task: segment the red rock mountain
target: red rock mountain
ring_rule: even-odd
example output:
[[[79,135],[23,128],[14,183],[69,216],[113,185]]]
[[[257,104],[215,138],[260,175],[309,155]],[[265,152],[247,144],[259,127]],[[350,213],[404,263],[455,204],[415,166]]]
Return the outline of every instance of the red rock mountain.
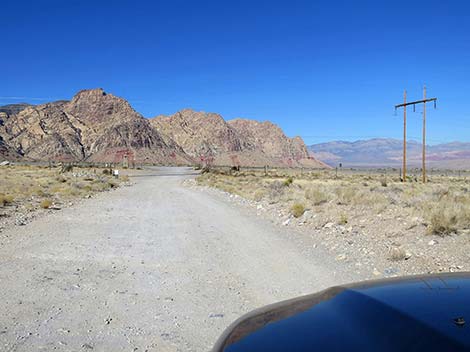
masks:
[[[240,165],[255,166],[272,165],[324,167],[322,163],[309,156],[306,146],[300,137],[292,138],[287,138],[279,127],[269,122],[259,122],[251,120],[239,119],[226,122],[220,115],[214,113],[196,112],[188,108],[170,116],[158,116],[150,120],[151,124],[161,133],[168,136],[183,148],[184,152],[196,159],[203,160],[212,160],[214,164],[223,165]]]
[[[177,144],[172,141],[164,138],[150,125],[149,121],[136,112],[124,99],[105,93],[102,89],[82,90],[75,95],[71,101],[62,101],[27,107],[23,110],[15,114],[4,114],[4,125],[0,133],[5,143],[12,149],[29,159],[38,160],[48,160],[77,161],[82,160],[108,162],[119,161],[126,155],[138,162],[173,164],[190,163],[192,162]]]
[[[161,116],[151,119],[146,119],[134,110],[126,100],[107,93],[101,89],[81,90],[69,101],[58,101],[35,106],[22,104],[0,107],[0,155],[9,159],[25,158],[33,160],[120,162],[125,156],[137,162],[167,164],[171,165],[210,162],[221,165],[245,165],[256,166],[271,165],[324,167],[324,165],[309,156],[306,147],[301,138],[287,138],[279,127],[271,123],[240,119],[225,121],[219,114],[199,112],[187,109],[170,116]]]

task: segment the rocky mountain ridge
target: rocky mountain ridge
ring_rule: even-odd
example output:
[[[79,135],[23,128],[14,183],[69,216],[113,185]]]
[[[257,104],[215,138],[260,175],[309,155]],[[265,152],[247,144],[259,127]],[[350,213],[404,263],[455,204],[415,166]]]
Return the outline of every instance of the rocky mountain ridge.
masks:
[[[280,128],[271,123],[246,120],[225,121],[220,115],[213,113],[197,112],[189,109],[182,110],[170,116],[158,116],[152,119],[147,119],[134,110],[126,100],[107,93],[101,89],[92,89],[79,91],[70,101],[59,101],[37,105],[19,104],[0,107],[0,155],[7,159],[74,161],[120,162],[125,158],[130,161],[171,165],[205,163],[211,163],[220,165],[281,166],[300,166],[323,167],[323,165],[308,154],[306,146],[299,137],[293,139],[286,137]]]

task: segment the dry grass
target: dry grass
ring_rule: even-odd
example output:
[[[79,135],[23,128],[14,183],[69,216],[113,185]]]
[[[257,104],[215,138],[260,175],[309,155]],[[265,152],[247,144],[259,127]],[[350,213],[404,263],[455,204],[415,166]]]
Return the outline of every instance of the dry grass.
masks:
[[[40,208],[49,208],[53,203],[60,204],[76,198],[83,198],[95,193],[105,191],[118,186],[122,179],[112,179],[111,176],[103,174],[101,169],[89,168],[75,168],[71,171],[62,172],[61,168],[52,168],[36,166],[27,166],[12,165],[0,168],[0,206],[3,207],[12,203],[28,211]]]
[[[198,177],[198,183],[224,190],[254,201],[274,204],[287,213],[299,218],[304,212],[306,207],[311,208],[315,215],[316,227],[329,222],[364,227],[364,224],[374,223],[374,231],[398,233],[407,231],[411,228],[422,233],[445,235],[470,231],[470,181],[464,178],[441,176],[433,176],[427,184],[416,182],[401,183],[398,177],[378,173],[365,175],[357,174],[342,175],[337,177],[330,172],[321,171],[297,173],[293,170],[271,171],[267,176],[262,172],[243,172],[229,173],[217,171],[204,174]],[[386,220],[390,227],[386,228]]]

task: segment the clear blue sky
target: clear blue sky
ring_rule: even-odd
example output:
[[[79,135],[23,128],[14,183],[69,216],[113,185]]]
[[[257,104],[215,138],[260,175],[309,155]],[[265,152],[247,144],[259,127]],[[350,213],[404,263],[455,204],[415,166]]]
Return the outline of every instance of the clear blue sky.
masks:
[[[401,112],[395,117],[393,106],[401,102],[404,87],[408,90],[409,99],[421,99],[423,83],[428,86],[428,96],[438,96],[438,110],[429,110],[428,137],[431,144],[453,140],[470,141],[470,0],[389,1],[296,1],[221,0],[103,1],[44,0],[40,1],[2,0],[0,4],[1,21],[0,82],[0,104],[24,101],[34,103],[71,98],[79,89],[99,87],[129,100],[135,109],[147,117],[173,113],[185,107],[221,113],[227,119],[241,117],[272,121],[280,125],[288,135],[302,135],[307,143],[338,139],[351,140],[370,137],[402,137]],[[421,113],[410,114],[409,136],[419,138],[421,134]]]

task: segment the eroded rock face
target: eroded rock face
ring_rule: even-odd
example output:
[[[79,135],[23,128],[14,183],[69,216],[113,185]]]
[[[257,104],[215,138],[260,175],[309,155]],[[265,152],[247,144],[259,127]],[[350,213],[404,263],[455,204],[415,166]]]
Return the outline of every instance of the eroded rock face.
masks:
[[[3,132],[5,143],[17,150],[30,159],[41,160],[77,161],[82,160],[109,162],[120,161],[125,154],[137,162],[166,163],[170,164],[189,163],[190,161],[178,145],[168,139],[164,139],[155,129],[151,127],[149,122],[139,114],[123,99],[106,93],[101,89],[79,91],[71,101],[63,101],[28,107],[16,114],[10,115],[5,120]]]
[[[240,119],[227,122],[219,115],[214,113],[197,112],[189,109],[182,110],[171,116],[159,116],[153,119],[146,119],[134,110],[126,100],[107,93],[101,89],[81,90],[69,101],[60,101],[34,106],[28,105],[10,106],[0,110],[0,154],[7,158],[22,157],[33,160],[120,162],[125,156],[137,162],[157,163],[173,165],[209,162],[220,165],[260,166],[269,165],[296,166],[305,165],[316,167],[324,165],[309,157],[304,143],[301,138],[287,138],[279,127],[271,123]]]
[[[296,166],[306,165],[314,167],[321,167],[325,166],[309,156],[306,146],[300,137],[288,138],[279,127],[269,122],[260,122],[243,119],[238,119],[226,122],[220,115],[212,113],[196,112],[188,108],[170,116],[159,116],[151,120],[151,124],[160,132],[168,136],[181,146],[186,153],[198,160],[212,158],[215,164],[226,165],[245,165],[256,166],[273,165]]]
[[[227,121],[229,125],[245,138],[246,142],[250,144],[260,155],[264,155],[273,160],[278,164],[291,166],[326,167],[323,163],[319,162],[309,155],[306,145],[300,137],[288,138],[278,126],[268,121],[262,122],[251,120],[238,118],[233,120]]]
[[[181,146],[184,152],[196,158],[203,157],[213,157],[217,158],[223,155],[228,154],[238,153],[250,147],[238,133],[229,125],[224,120],[220,115],[213,113],[196,112],[188,108],[170,116],[161,116],[151,119],[151,123],[158,131],[174,140],[177,144]]]

